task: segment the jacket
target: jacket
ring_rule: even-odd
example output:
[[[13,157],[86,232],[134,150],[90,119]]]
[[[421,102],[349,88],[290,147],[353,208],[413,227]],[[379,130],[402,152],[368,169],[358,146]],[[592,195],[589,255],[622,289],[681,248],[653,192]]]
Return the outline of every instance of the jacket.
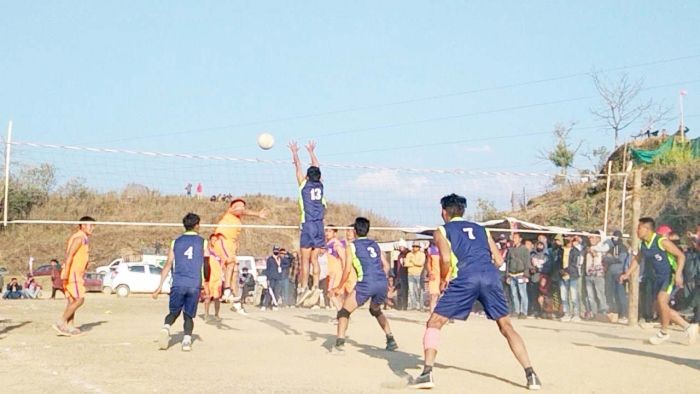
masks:
[[[268,256],[266,263],[266,276],[268,280],[279,280],[283,278],[281,269],[282,259],[280,256],[280,264],[278,265],[276,260],[274,256]]]
[[[512,248],[507,255],[507,262],[508,266],[507,269],[509,274],[524,274],[524,276],[529,277],[530,274],[529,271],[531,267],[530,256],[530,252],[524,245],[520,245],[520,246]]]

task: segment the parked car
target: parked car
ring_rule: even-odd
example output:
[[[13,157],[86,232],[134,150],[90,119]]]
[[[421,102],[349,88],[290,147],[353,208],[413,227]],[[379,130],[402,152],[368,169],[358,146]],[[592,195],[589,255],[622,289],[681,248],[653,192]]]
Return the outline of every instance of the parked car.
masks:
[[[120,297],[127,297],[132,293],[152,293],[159,285],[162,271],[161,267],[149,264],[139,263],[127,263],[127,269],[116,273],[114,276],[107,280],[107,276],[103,282],[103,292],[110,293],[113,291]],[[171,282],[170,278],[164,283],[162,293],[169,293]]]
[[[30,274],[35,277],[40,276],[49,276],[51,275],[52,267],[50,264],[45,264],[47,265],[42,265],[35,269],[30,273],[27,273],[27,277]]]
[[[101,292],[103,287],[103,279],[102,275],[94,272],[89,272],[84,274],[84,281],[85,287],[87,292]]]
[[[111,271],[115,271],[120,263],[125,262],[128,264],[135,263],[141,263],[155,265],[162,267],[167,260],[167,256],[159,255],[142,255],[138,256],[132,256],[132,260],[121,258],[114,259],[113,261],[106,265],[95,268],[97,273],[108,273]]]

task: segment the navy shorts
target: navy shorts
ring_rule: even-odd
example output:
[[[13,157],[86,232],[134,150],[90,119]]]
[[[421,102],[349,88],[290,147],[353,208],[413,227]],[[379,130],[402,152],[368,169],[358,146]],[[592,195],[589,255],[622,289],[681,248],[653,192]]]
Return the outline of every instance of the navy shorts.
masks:
[[[489,271],[469,273],[465,273],[463,277],[454,278],[449,284],[444,293],[437,303],[434,312],[442,316],[454,319],[465,320],[469,315],[472,309],[474,302],[478,300],[483,306],[487,317],[492,320],[496,320],[509,314],[509,309],[505,297],[503,286],[500,279],[499,271],[495,269]]]
[[[384,281],[378,280],[380,281],[366,282],[358,282],[355,287],[356,296],[356,300],[358,307],[361,306],[371,299],[371,303],[375,305],[382,305],[386,299],[388,288],[388,284],[386,280]]]
[[[180,287],[174,287],[170,289],[169,307],[170,313],[179,313],[184,310],[184,314],[192,318],[196,317],[197,310],[200,293],[200,288]]]
[[[326,246],[324,229],[324,225],[323,221],[308,221],[301,224],[301,228],[300,245],[301,248],[325,248]]]
[[[656,273],[655,281],[654,286],[654,295],[656,296],[659,292],[664,292],[668,294],[671,294],[673,290],[675,285],[672,273]]]

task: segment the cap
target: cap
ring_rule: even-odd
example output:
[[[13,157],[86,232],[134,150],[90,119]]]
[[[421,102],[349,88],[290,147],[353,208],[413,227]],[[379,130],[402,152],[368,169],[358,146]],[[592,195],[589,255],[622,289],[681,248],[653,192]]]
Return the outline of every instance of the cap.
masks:
[[[507,238],[505,234],[500,234],[498,237],[499,242],[503,241],[503,242],[507,241]]]
[[[555,239],[555,241],[563,242],[564,236],[561,234],[557,234],[554,239]]]
[[[412,245],[412,247],[421,247],[421,244],[418,242],[414,242]]]
[[[620,230],[616,230],[613,232],[613,236],[618,237],[622,237],[622,232]]]
[[[278,251],[280,250],[279,246],[275,245],[274,245],[272,249],[274,251],[272,252],[277,251]]]

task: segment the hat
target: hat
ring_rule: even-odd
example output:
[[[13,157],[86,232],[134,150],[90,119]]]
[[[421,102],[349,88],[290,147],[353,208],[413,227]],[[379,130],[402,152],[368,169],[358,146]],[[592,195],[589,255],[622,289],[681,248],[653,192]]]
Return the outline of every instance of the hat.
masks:
[[[413,242],[412,247],[421,247],[421,244],[418,242]]]
[[[554,238],[555,241],[563,242],[564,238],[565,237],[561,234],[557,234]]]
[[[278,251],[280,250],[279,246],[275,245],[274,244],[272,251],[273,249],[273,253],[274,251]]]
[[[505,234],[500,234],[498,237],[498,241],[500,242],[504,242],[507,241],[507,238]]]
[[[618,237],[622,237],[622,232],[620,230],[616,230],[613,232],[613,236]]]

